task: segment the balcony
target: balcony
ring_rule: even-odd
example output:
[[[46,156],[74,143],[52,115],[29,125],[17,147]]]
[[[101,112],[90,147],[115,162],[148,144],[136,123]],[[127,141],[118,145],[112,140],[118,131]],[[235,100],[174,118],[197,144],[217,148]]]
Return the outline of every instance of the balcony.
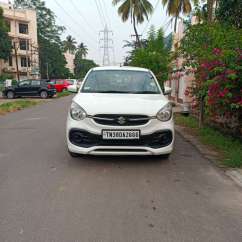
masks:
[[[15,67],[11,67],[7,66],[9,67],[4,67],[3,70],[3,72],[8,73],[12,73],[16,72],[16,68]]]

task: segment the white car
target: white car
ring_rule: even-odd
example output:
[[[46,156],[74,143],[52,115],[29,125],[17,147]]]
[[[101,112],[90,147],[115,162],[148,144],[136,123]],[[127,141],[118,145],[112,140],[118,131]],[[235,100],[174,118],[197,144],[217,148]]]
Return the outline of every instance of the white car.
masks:
[[[67,89],[70,93],[71,92],[77,93],[81,85],[81,81],[80,80],[72,79],[68,79],[68,82],[72,84],[68,86]]]
[[[66,132],[68,149],[71,156],[75,157],[80,154],[101,155],[162,155],[166,157],[172,152],[174,143],[174,127],[172,110],[172,106],[163,93],[154,74],[149,70],[141,68],[129,67],[98,67],[92,69],[88,72],[78,93],[73,99],[68,115]]]

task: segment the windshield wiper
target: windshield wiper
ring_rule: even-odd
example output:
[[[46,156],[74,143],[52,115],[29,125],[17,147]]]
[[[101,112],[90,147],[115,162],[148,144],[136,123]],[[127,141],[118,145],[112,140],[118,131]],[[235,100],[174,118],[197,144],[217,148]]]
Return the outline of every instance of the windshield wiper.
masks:
[[[143,91],[139,92],[134,92],[134,94],[160,94],[158,92],[152,91]]]
[[[95,93],[130,93],[132,92],[119,91],[112,90],[108,91],[98,91]]]

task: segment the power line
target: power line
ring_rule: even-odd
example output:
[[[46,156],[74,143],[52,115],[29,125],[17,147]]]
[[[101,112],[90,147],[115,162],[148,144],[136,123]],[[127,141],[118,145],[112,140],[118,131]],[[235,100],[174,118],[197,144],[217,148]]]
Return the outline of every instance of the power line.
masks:
[[[74,19],[76,18],[71,17],[73,16],[69,14],[68,11],[65,10],[57,1],[58,0],[54,0],[56,4],[57,4],[60,9],[61,7],[61,9],[72,21],[74,23],[79,27],[80,27],[80,23],[79,23]],[[94,38],[91,37],[90,39],[94,42],[92,43],[96,43],[96,39],[95,41]],[[85,32],[89,34],[87,31]]]
[[[97,0],[98,4],[99,4],[100,10],[104,20],[105,24],[106,25],[107,25],[107,21],[106,16],[103,10],[103,6],[100,0]]]
[[[90,26],[90,24],[87,20],[83,14],[80,10],[78,6],[78,4],[77,6],[74,0],[70,0],[73,7],[84,21],[85,21],[88,26]],[[91,27],[94,29],[92,25]]]
[[[74,30],[70,25],[66,24],[66,23],[65,21],[65,26],[69,28],[68,29],[74,34],[72,35],[76,35],[81,39],[84,37],[80,35],[78,31]],[[56,17],[61,21],[59,22],[63,22],[58,16]],[[92,43],[91,45],[94,47],[94,46]]]
[[[97,0],[94,0],[95,2],[99,17],[101,22],[104,27],[105,27],[105,21],[101,13],[100,8],[97,2]]]
[[[108,14],[107,7],[105,0],[102,1],[102,2],[104,6],[105,13],[110,27],[111,27],[111,23],[110,18]]]

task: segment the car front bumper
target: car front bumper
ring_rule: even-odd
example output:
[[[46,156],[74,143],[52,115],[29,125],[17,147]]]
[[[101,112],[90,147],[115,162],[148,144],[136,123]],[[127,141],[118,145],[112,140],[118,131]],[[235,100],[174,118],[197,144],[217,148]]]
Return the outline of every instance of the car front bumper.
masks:
[[[172,119],[167,122],[162,122],[156,119],[151,119],[148,123],[144,125],[134,126],[109,126],[97,124],[93,119],[87,118],[81,121],[77,121],[73,120],[70,116],[68,116],[67,123],[66,135],[67,141],[67,145],[70,152],[82,154],[99,155],[162,155],[169,154],[173,151],[174,143],[174,124]],[[123,140],[110,140],[106,143],[102,138],[102,130],[140,130],[140,141],[132,140],[127,141]],[[88,139],[88,141],[81,144],[74,141],[70,136],[73,131],[79,132],[83,133],[84,139]],[[162,135],[166,135],[167,141],[159,143],[156,136],[161,134]]]

